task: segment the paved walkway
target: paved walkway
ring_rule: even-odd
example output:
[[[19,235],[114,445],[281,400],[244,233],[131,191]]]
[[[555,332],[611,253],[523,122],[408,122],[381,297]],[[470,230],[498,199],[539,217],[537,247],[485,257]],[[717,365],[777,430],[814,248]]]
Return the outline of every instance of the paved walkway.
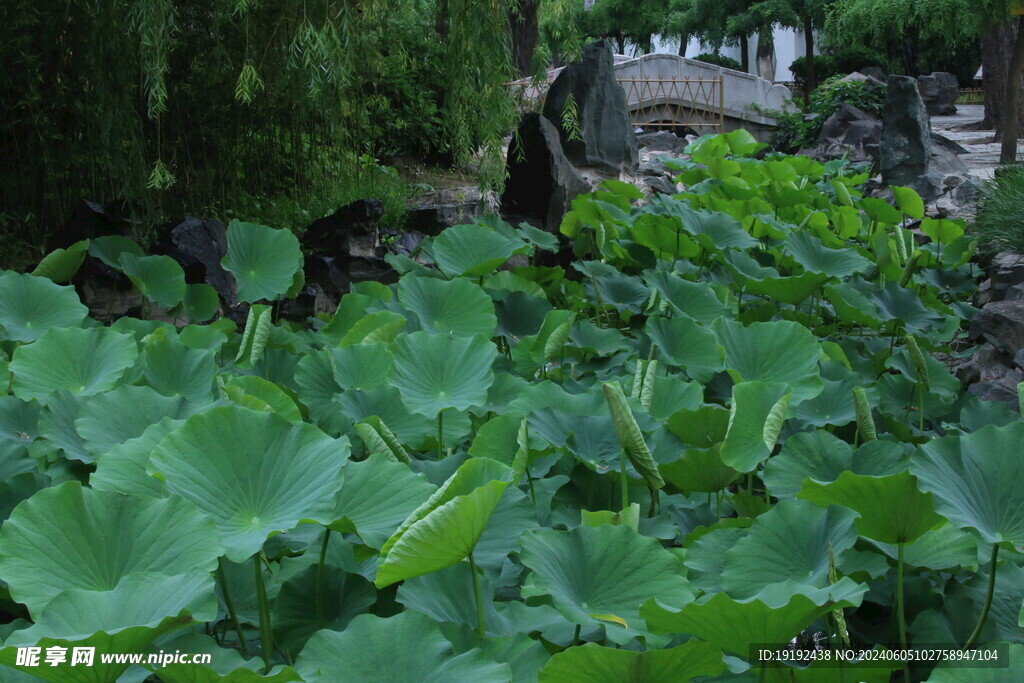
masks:
[[[958,111],[956,115],[931,117],[931,124],[934,131],[958,143],[967,149],[969,153],[958,155],[967,164],[970,174],[981,180],[992,178],[999,159],[1000,143],[992,142],[994,131],[976,130],[956,130],[966,124],[982,121],[984,114],[984,105],[957,105]],[[1020,145],[1024,149],[1024,142]]]

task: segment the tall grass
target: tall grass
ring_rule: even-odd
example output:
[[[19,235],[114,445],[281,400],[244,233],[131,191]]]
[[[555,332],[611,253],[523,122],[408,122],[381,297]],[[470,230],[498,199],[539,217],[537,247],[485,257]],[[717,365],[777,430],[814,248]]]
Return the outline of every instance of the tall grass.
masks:
[[[1024,164],[1003,166],[998,169],[995,178],[986,183],[981,192],[975,221],[971,231],[978,236],[983,246],[998,251],[1012,251],[1024,254]]]

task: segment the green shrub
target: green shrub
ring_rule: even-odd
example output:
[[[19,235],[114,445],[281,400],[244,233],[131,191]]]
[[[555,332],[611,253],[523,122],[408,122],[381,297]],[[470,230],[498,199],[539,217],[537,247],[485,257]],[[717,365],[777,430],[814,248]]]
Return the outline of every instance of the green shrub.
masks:
[[[734,59],[715,53],[704,53],[693,58],[694,60],[727,68],[739,71],[744,71],[741,63]]]
[[[982,190],[975,221],[971,230],[980,238],[982,245],[997,251],[1006,250],[1024,253],[1024,165],[1005,166],[998,169],[995,178],[987,182]]]
[[[852,46],[834,52],[831,56],[834,62],[835,74],[844,75],[872,66],[879,67],[888,72],[888,61],[883,55],[876,51],[862,46]]]
[[[816,55],[814,58],[815,74],[819,83],[832,76],[836,75],[837,71],[834,57],[830,55]],[[794,82],[799,90],[803,93],[806,89],[807,77],[807,62],[806,57],[799,57],[790,66],[790,70],[793,74]]]

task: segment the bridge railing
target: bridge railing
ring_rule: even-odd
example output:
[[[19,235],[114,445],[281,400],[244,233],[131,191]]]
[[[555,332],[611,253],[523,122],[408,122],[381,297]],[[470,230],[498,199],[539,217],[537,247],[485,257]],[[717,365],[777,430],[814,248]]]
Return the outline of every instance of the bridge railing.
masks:
[[[688,129],[696,134],[722,132],[724,127],[724,76],[709,79],[647,78],[618,78],[618,83],[624,90],[632,123],[637,127],[663,129]],[[513,98],[516,112],[537,111],[542,109],[551,81],[518,81],[505,84]]]

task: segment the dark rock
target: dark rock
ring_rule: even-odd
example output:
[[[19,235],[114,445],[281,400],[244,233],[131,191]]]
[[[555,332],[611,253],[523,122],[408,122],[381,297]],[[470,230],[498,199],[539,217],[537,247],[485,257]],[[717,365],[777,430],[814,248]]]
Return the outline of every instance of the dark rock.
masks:
[[[842,138],[850,124],[856,121],[878,121],[879,119],[876,115],[868,113],[849,103],[841,102],[832,115],[828,117],[823,125],[818,140],[823,140],[828,138],[837,139]]]
[[[567,158],[576,166],[592,166],[617,174],[622,170],[632,171],[637,165],[637,141],[628,113],[625,93],[615,78],[614,63],[611,45],[603,39],[585,46],[581,62],[569,65],[561,71],[548,90],[542,114],[559,130],[561,144]],[[579,128],[577,137],[563,127],[563,114],[570,96],[576,108],[576,118]]]
[[[877,116],[846,103],[842,103],[823,125],[817,146],[808,150],[803,150],[799,153],[821,160],[825,160],[846,157],[853,163],[877,161],[883,125]]]
[[[933,151],[937,147],[943,148],[956,154],[965,154],[970,151],[958,143],[936,132],[932,131],[930,136],[931,138]]]
[[[555,125],[534,111],[524,115],[512,144],[509,148],[507,161],[508,179],[501,199],[502,211],[539,219],[548,230],[557,231],[564,214],[570,210],[572,198],[589,190],[588,184],[572,165],[563,152]]]
[[[643,179],[652,192],[669,195],[675,195],[678,191],[675,184],[663,177],[647,177]]]
[[[849,74],[840,79],[843,82],[859,82],[864,84],[865,88],[872,91],[877,90],[884,90],[886,87],[886,79],[879,79],[872,76],[861,71],[857,71]]]
[[[659,131],[655,132],[645,133],[636,136],[637,144],[640,149],[645,149],[649,151],[671,152],[678,155],[683,153],[688,143],[686,139],[680,137],[669,131]]]
[[[1024,374],[1016,371],[1010,371],[1007,375],[997,380],[979,382],[969,386],[968,391],[982,400],[989,401],[1002,401],[1006,403],[1015,411],[1019,411],[1019,404],[1017,390],[1018,383],[1024,378]]]
[[[395,235],[390,244],[390,251],[393,253],[406,256],[412,256],[419,247],[426,236],[422,233],[406,231]]]
[[[1005,375],[1009,368],[1005,363],[1002,355],[992,344],[984,343],[967,359],[959,363],[953,368],[952,372],[964,385],[968,385],[983,381],[994,381]]]
[[[917,87],[917,82],[913,77],[892,75],[889,79],[886,95],[880,151],[880,166],[884,182],[889,185],[911,186],[918,190],[926,201],[934,200],[934,187],[917,187],[919,178],[928,174],[932,150],[929,119]]]
[[[351,234],[366,235],[376,233],[378,223],[384,212],[384,207],[381,201],[372,198],[358,200],[342,207],[330,215],[315,221],[306,228],[302,238],[303,247],[309,251],[337,256],[339,251],[348,253],[347,240]]]
[[[876,80],[883,84],[887,81],[888,76],[882,68],[877,66],[869,66],[859,69],[859,73]]]
[[[1018,350],[1024,347],[1024,301],[994,301],[984,306],[972,319],[970,329],[970,337],[974,339],[983,338],[994,346],[996,350],[1010,358],[1014,357]]]
[[[481,192],[478,187],[459,187],[439,190],[421,194],[407,201],[405,225],[407,229],[430,235],[437,235],[446,228],[456,225],[472,223],[485,215],[496,213],[499,205],[497,195],[492,191]]]
[[[952,115],[956,113],[957,109],[954,104],[959,95],[959,85],[955,75],[947,72],[933,72],[932,74],[918,77],[918,88],[929,115]]]
[[[131,223],[124,210],[125,206],[120,202],[104,205],[94,201],[83,200],[72,206],[68,222],[64,226],[56,230],[47,237],[45,247],[48,252],[60,248],[65,248],[79,241],[105,235],[129,235]]]
[[[205,282],[214,288],[222,300],[231,307],[236,304],[237,290],[235,281],[232,275],[222,268],[221,262],[227,252],[226,226],[215,219],[188,218],[170,230],[173,249],[170,253],[182,266],[186,273],[186,279],[191,282],[198,280]]]

